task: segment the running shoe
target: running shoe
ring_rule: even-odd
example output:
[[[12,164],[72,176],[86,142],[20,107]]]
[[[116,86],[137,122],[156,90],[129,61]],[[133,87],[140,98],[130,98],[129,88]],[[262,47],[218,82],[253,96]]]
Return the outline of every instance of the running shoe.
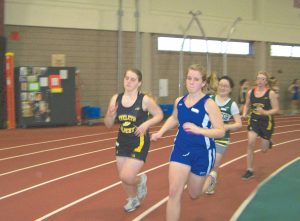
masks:
[[[210,178],[210,182],[206,192],[206,194],[214,194],[214,189],[216,185],[217,181],[217,173],[215,171],[211,171],[209,175],[211,179]]]
[[[269,149],[272,149],[273,144],[272,140],[269,140]]]
[[[253,171],[247,170],[243,176],[242,177],[243,180],[247,180],[253,177],[254,177],[254,175]]]
[[[139,200],[143,200],[145,197],[147,193],[147,187],[146,182],[147,184],[147,178],[146,174],[143,174],[139,177],[141,177],[141,180],[137,187],[137,196]]]
[[[131,212],[138,208],[140,206],[140,202],[138,198],[139,197],[131,197],[127,199],[127,202],[125,206],[124,205],[124,210],[127,212]]]

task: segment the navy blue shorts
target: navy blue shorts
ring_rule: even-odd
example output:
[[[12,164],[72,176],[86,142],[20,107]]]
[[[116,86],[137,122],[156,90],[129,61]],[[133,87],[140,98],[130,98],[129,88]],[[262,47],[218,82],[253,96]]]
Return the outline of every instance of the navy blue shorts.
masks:
[[[118,139],[116,143],[116,156],[128,157],[137,159],[141,160],[145,162],[147,157],[150,146],[150,138],[149,134],[145,134],[147,135],[142,135],[133,139],[129,140],[126,141]]]
[[[216,149],[214,148],[206,149],[206,147],[195,147],[191,148],[186,146],[183,144],[175,144],[173,148],[173,150],[170,157],[170,161],[175,162],[176,162],[190,166],[191,170],[192,173],[199,176],[207,176],[210,172],[214,165],[216,153]]]
[[[262,117],[256,117],[255,115],[253,116],[251,115],[249,120],[248,121],[248,129],[249,131],[253,131],[259,136],[263,138],[263,139],[270,140],[274,131],[274,120],[272,116]]]
[[[299,98],[299,97],[298,93],[293,93],[291,97],[291,100],[298,100]]]

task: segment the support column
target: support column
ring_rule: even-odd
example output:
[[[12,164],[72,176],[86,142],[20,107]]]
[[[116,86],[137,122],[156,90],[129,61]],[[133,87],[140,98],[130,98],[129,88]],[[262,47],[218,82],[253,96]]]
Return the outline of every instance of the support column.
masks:
[[[4,0],[0,0],[0,36],[4,36]]]
[[[6,120],[7,122],[6,115],[6,88],[5,69],[5,64],[4,66],[6,47],[6,40],[4,36],[4,0],[0,0],[0,128],[6,128]]]
[[[123,39],[123,29],[122,25],[123,13],[123,0],[119,0],[118,20],[118,34],[117,55],[117,93],[121,93],[123,90],[123,83],[122,85],[123,79]]]
[[[255,73],[260,70],[269,71],[267,66],[268,62],[268,44],[265,42],[256,42],[255,45]]]
[[[142,90],[146,92],[151,92],[154,96],[154,92],[152,90],[153,88],[151,87],[152,83],[152,41],[151,34],[149,33],[142,33],[141,38],[142,45],[141,58],[141,63],[142,67],[141,68],[143,75],[143,83]]]

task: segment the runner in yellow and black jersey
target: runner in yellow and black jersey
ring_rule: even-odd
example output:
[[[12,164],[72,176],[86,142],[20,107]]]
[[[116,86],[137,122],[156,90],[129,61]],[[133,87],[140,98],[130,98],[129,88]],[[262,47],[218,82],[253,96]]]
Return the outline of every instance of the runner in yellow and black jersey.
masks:
[[[113,95],[110,101],[104,121],[106,127],[111,128],[114,124],[116,117],[120,124],[118,136],[116,143],[116,158],[118,173],[128,197],[124,210],[127,212],[133,211],[140,206],[140,202],[145,198],[147,192],[147,188],[146,184],[147,178],[146,174],[138,175],[142,169],[148,152],[150,143],[149,132],[149,128],[162,120],[163,116],[162,111],[152,98],[139,92],[139,88],[142,83],[142,75],[140,71],[136,69],[130,69],[125,72],[124,81],[124,93]],[[148,118],[148,111],[152,117]]]
[[[146,157],[150,146],[150,141],[149,130],[147,130],[138,137],[135,133],[137,128],[148,119],[148,112],[143,110],[142,106],[142,102],[145,94],[139,93],[136,100],[132,106],[128,107],[124,107],[122,104],[122,98],[124,95],[124,93],[118,95],[117,100],[117,107],[118,105],[117,114],[117,118],[120,125],[118,136],[116,143],[116,155],[118,156],[129,157],[141,160],[146,161]]]
[[[246,117],[249,107],[250,107],[248,123],[248,136],[247,159],[247,168],[246,172],[242,177],[242,179],[248,179],[254,176],[253,169],[253,151],[257,136],[261,137],[262,145],[261,143],[263,152],[266,152],[272,145],[271,139],[273,132],[274,128],[274,124],[273,115],[279,111],[278,98],[275,92],[268,88],[269,73],[261,71],[256,74],[256,87],[253,89],[248,91],[243,113],[243,117]]]
[[[272,109],[271,102],[270,97],[269,99],[271,89],[265,89],[265,92],[262,97],[257,97],[255,96],[255,92],[258,88],[254,88],[251,92],[250,97],[250,101],[251,105],[250,108],[250,112],[248,120],[248,130],[256,132],[259,136],[265,139],[270,141],[271,139],[272,134],[274,130],[274,120],[272,115],[265,115],[261,114],[259,110],[263,109],[264,110],[270,110]]]

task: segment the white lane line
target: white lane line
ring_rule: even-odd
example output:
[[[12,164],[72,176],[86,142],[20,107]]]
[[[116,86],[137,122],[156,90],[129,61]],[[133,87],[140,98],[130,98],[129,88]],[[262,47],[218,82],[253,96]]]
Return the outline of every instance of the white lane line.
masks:
[[[138,216],[131,221],[138,221],[142,219],[148,215],[152,212],[154,211],[168,201],[169,197],[168,196],[164,198],[154,205],[148,209],[146,210]]]
[[[55,210],[35,220],[35,221],[39,221],[44,220],[55,214],[60,212],[70,207],[98,194],[102,192],[103,189],[101,189],[97,191],[90,194],[73,202]],[[168,198],[169,197],[165,197],[165,198],[154,205],[144,212],[142,217],[141,215],[134,219],[133,221],[137,221],[140,220],[146,216],[157,208],[164,203],[165,203]],[[151,171],[155,170],[158,168],[160,168],[169,164],[169,162],[166,163],[161,165],[153,168],[149,170],[143,172],[143,173],[147,173]],[[300,140],[300,138],[298,139],[296,139],[281,143],[274,145],[274,147],[278,145]],[[230,161],[230,163],[232,163],[246,156],[247,155],[243,155]],[[114,184],[113,184],[107,188],[105,190],[109,189],[117,185],[116,183]],[[256,150],[255,153],[260,151],[262,150]],[[243,141],[238,141],[234,143],[241,142]],[[296,131],[300,131],[300,130],[298,130]],[[227,166],[229,164],[228,162]],[[120,182],[117,183],[120,184]]]
[[[120,184],[121,184],[120,180],[119,182],[117,182],[99,190],[90,194],[85,196],[86,197],[79,198],[78,200],[74,201],[71,203],[66,205],[43,216],[39,218],[35,219],[35,221],[41,221],[46,219],[53,215],[62,211],[79,203],[96,195],[112,188]],[[151,168],[151,169],[144,171],[143,172],[143,173],[147,173],[165,166],[169,164],[169,162],[167,162],[167,163],[159,165],[159,166]]]
[[[78,147],[78,146],[90,144],[95,143],[111,140],[115,139],[115,137],[111,138],[110,138],[99,140],[87,142],[75,144],[64,146],[59,147],[50,149],[48,149],[40,151],[33,152],[25,154],[18,155],[5,158],[1,158],[0,161],[3,161],[18,158],[33,155],[42,153],[49,152],[57,150],[59,150],[71,147]]]
[[[52,140],[39,142],[26,144],[14,146],[2,148],[0,150],[1,151],[7,150],[14,149],[18,148],[23,147],[31,146],[44,144],[57,142],[62,141],[70,140],[74,139],[78,139],[87,137],[103,135],[104,134],[115,133],[118,131],[114,131],[112,132],[98,133],[86,135],[79,136],[66,138]]]
[[[231,218],[230,221],[235,221],[239,218],[241,214],[245,209],[247,206],[255,196],[256,195],[258,190],[266,183],[272,178],[275,176],[287,167],[293,163],[299,160],[300,158],[300,157],[298,157],[293,160],[285,164],[275,171],[263,181],[256,187],[248,197],[240,206],[235,212]]]
[[[73,147],[88,144],[105,141],[111,140],[116,138],[114,137],[112,138],[110,138],[93,141],[82,143],[70,145],[55,148],[39,151],[33,152],[25,154],[13,156],[5,158],[0,158],[0,161],[8,160],[17,158],[22,157],[28,156],[36,154],[40,154],[41,153],[53,151],[63,149],[70,147]],[[299,126],[300,124],[291,124],[293,125],[277,126],[276,125],[275,129],[277,128],[286,127]],[[233,132],[230,134],[237,134],[247,132],[244,130],[242,131]],[[162,137],[165,138],[170,137],[176,135],[171,135],[169,136]]]
[[[116,148],[114,147],[109,147],[107,148],[106,148],[94,151],[88,152],[81,154],[71,156],[63,158],[58,159],[51,161],[46,162],[22,168],[21,168],[14,170],[2,173],[1,175],[0,173],[0,177],[6,175],[7,175],[18,172],[25,170],[30,169],[41,166],[49,164],[54,163],[61,161],[66,160],[83,156],[91,154],[108,150]],[[162,138],[160,139],[170,138],[168,137],[173,137],[173,135],[169,135],[171,136],[165,136]],[[157,149],[152,149],[154,150],[150,150],[149,152],[155,151]],[[1,162],[1,158],[0,160]]]
[[[64,176],[41,183],[27,188],[25,188],[16,192],[0,197],[0,200],[8,198],[16,195],[39,187],[65,178],[75,175],[91,170],[95,169],[112,163],[116,161],[114,160],[115,161],[110,161],[110,162],[99,165],[85,169],[85,170],[78,171]],[[174,146],[172,145],[171,145],[163,147],[148,151],[151,152],[167,148],[167,147]],[[296,130],[292,131],[287,131],[273,134],[275,135],[287,133],[298,131],[300,131],[300,130]],[[246,139],[242,140],[233,142],[231,143],[233,144],[246,141],[248,139]],[[169,136],[162,137],[165,138],[171,137],[174,135],[171,135]],[[33,168],[33,167],[34,166],[30,167]],[[220,167],[222,167],[221,165]]]
[[[8,150],[23,147],[31,146],[43,144],[52,143],[62,141],[70,140],[74,139],[78,139],[86,137],[97,136],[106,134],[117,133],[118,131],[116,130],[114,131],[105,132],[99,133],[89,134],[85,135],[77,136],[66,138],[52,140],[44,141],[33,143],[19,145],[8,147],[0,148],[0,151]],[[155,127],[159,127],[160,126],[155,126],[150,128],[151,129]]]
[[[22,168],[17,169],[12,171],[10,171],[0,174],[0,177],[3,176],[18,172],[37,167],[42,166],[53,163],[59,162],[64,160],[68,160],[70,159],[79,157],[92,154],[99,152],[100,152],[113,149],[116,147],[112,146],[114,147],[110,147],[94,151],[88,152],[81,154],[71,156],[54,160],[52,161],[48,161],[43,163],[37,164],[30,166]]]
[[[110,164],[116,162],[114,161],[116,160],[112,161],[102,164],[82,170],[56,178],[33,186],[26,188],[20,190],[4,196],[0,197],[0,200],[2,200],[16,195],[39,187],[65,178],[85,172]],[[149,151],[150,152],[152,152],[174,146],[172,145],[174,144],[170,145],[159,148],[154,149]],[[291,131],[287,131],[273,134],[275,135],[287,133],[296,132],[300,131],[300,130],[295,130]],[[248,140],[246,139],[242,140],[241,140],[230,143],[233,144],[243,142]],[[165,138],[171,137],[174,135],[171,135],[169,136],[162,137]],[[223,165],[219,166],[222,167],[222,166]]]
[[[117,161],[115,160],[114,160],[102,164],[87,168],[83,170],[78,171],[53,179],[38,184],[27,188],[22,189],[18,191],[0,197],[0,200],[3,200],[11,197],[25,192],[31,190],[48,184],[57,181],[82,173],[99,168],[113,163]],[[152,150],[148,151],[150,152],[159,151],[157,150],[165,149],[174,145],[168,145],[170,146],[166,146]]]
[[[41,166],[49,164],[54,163],[61,161],[70,159],[87,155],[95,153],[100,152],[107,150],[113,149],[115,147],[111,147],[103,149],[80,154],[71,156],[47,162],[34,165],[10,171],[0,174],[0,177],[6,175],[7,175],[25,170],[30,169]],[[176,135],[170,135],[169,136],[165,136],[161,139],[170,138],[168,137],[173,137]],[[231,133],[234,134],[243,133],[247,131],[240,131],[236,132]],[[280,127],[285,127],[296,126],[294,125],[287,125],[285,126],[277,126],[277,128]],[[244,141],[246,140],[243,140],[241,141],[232,142],[232,144]],[[14,158],[23,156],[25,155],[17,155],[19,156],[15,156]],[[283,132],[279,133],[275,133],[274,135],[283,133],[287,133],[286,132]],[[82,143],[83,146],[86,143]],[[1,162],[4,159],[0,159]],[[296,125],[300,125],[300,124],[296,124]],[[67,147],[66,145],[65,149]],[[81,144],[76,144],[79,145]],[[11,157],[10,159],[12,159]]]
[[[107,162],[103,164],[81,170],[73,173],[68,174],[64,176],[58,177],[54,179],[32,186],[7,195],[0,197],[0,200],[3,200],[11,197],[25,192],[31,190],[45,185],[56,181],[61,180],[65,178],[67,178],[74,175],[78,175],[78,174],[102,167],[113,163],[115,162],[115,160],[113,161]]]
[[[103,135],[104,134],[117,133],[117,131],[109,131],[111,132],[96,133],[92,134],[84,135],[73,137],[58,139],[45,141],[33,143],[19,145],[8,147],[0,148],[0,152],[1,151],[7,150],[14,149],[22,147],[32,146],[37,145],[51,143],[56,142],[69,140],[82,138],[87,137]],[[294,118],[299,119],[299,117],[292,117],[287,120],[287,119],[283,117],[281,118],[276,118],[276,123],[278,119],[281,122],[286,122],[286,121],[290,122],[290,119]],[[152,129],[156,127],[161,127],[159,126],[156,126],[149,128]],[[246,123],[248,121],[242,121]],[[246,126],[248,125],[244,125],[242,126]],[[176,129],[171,129],[174,130]]]
[[[156,209],[161,205],[167,201],[168,197],[166,197],[160,201],[152,206],[134,219],[131,221],[139,221],[146,217],[148,215]],[[247,156],[248,155],[244,154],[236,158],[221,165],[220,168],[224,167],[237,161]],[[281,145],[293,142],[298,141],[300,140],[300,138],[292,140],[291,140],[284,142],[276,144],[273,145],[273,147],[280,145]],[[256,153],[261,151],[261,149],[257,150],[253,152]]]

